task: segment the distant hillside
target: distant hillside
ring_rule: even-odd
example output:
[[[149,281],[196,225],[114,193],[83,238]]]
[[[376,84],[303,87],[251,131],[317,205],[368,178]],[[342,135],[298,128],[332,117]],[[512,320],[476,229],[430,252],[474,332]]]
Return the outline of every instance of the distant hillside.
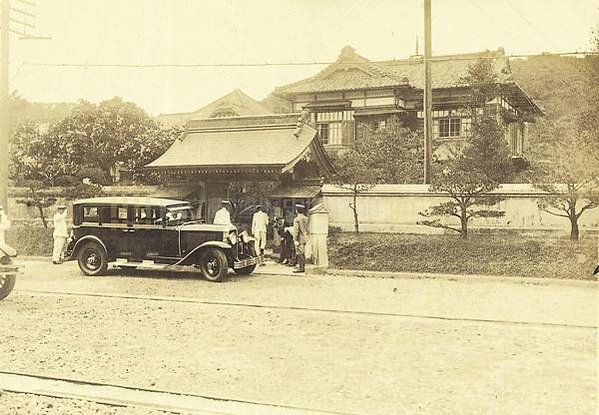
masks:
[[[535,124],[531,124],[527,139],[530,151],[530,157],[535,158],[541,157],[537,151],[542,151],[544,144],[549,144],[553,141],[561,141],[568,140],[568,136],[576,134],[579,127],[581,114],[590,104],[591,84],[591,74],[593,70],[590,64],[592,57],[579,58],[575,57],[542,56],[532,58],[511,60],[510,64],[514,80],[518,83],[531,98],[545,110],[546,116],[538,119]]]
[[[13,93],[10,98],[9,105],[9,118],[12,125],[27,121],[32,121],[41,124],[48,124],[62,119],[69,115],[77,103],[39,103],[26,100]]]
[[[544,108],[547,121],[559,121],[567,124],[572,122],[578,115],[583,107],[587,105],[591,90],[589,86],[590,79],[589,75],[592,70],[589,64],[591,58],[585,58],[550,56],[540,56],[526,59],[517,59],[509,60],[514,80],[520,85],[529,96]]]

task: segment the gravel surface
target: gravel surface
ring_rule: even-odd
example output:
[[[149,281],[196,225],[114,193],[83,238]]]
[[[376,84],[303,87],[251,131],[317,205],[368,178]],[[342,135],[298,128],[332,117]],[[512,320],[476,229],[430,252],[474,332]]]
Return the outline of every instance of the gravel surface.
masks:
[[[244,400],[360,414],[433,413],[487,414],[492,413],[595,414],[597,398],[597,331],[593,329],[455,321],[258,308],[106,298],[48,296],[16,291],[7,300],[0,302],[0,354],[4,357],[1,369],[152,388]],[[367,308],[372,311],[399,310],[475,316],[499,316],[521,320],[543,318],[549,321],[596,324],[596,287],[557,287],[508,284],[473,284],[469,287],[456,282],[370,280],[320,277],[242,278],[219,284],[178,277],[144,278],[138,276],[83,278],[70,266],[32,265],[16,288],[61,289],[67,287],[90,291],[131,292],[166,296],[174,294],[213,300],[248,300],[275,303]]]
[[[28,394],[21,394],[5,392],[0,391],[0,413],[3,415],[87,415],[91,414],[114,415],[168,415],[172,412],[157,411],[146,408],[124,407],[118,407],[91,402],[83,400],[57,398]]]

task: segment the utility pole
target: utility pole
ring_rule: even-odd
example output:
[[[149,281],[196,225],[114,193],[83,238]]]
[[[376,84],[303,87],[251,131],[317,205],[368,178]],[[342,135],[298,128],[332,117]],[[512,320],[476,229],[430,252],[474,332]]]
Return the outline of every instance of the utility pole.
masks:
[[[431,67],[432,48],[431,29],[431,0],[424,0],[424,34],[425,38],[424,51],[424,60],[425,82],[423,107],[424,113],[424,184],[430,184],[432,173],[432,132],[433,125],[432,116],[432,90]]]
[[[9,96],[10,92],[9,85],[9,41],[11,32],[18,35],[20,40],[49,40],[51,37],[39,36],[34,36],[27,32],[27,28],[35,28],[34,24],[27,19],[37,17],[26,8],[30,7],[35,7],[35,3],[30,0],[13,0],[19,5],[25,8],[26,10],[11,7],[11,0],[0,0],[0,75],[0,205],[4,207],[5,211],[8,211],[8,207],[9,145],[10,133],[9,110]],[[15,28],[11,28],[11,21],[17,25],[23,26],[20,31]],[[11,11],[21,17],[21,20],[11,17]]]
[[[1,0],[0,17],[0,90],[0,203],[7,212],[8,208],[8,163],[9,159],[8,155],[9,145],[9,113],[8,109],[9,103],[9,46],[10,24],[10,0]]]

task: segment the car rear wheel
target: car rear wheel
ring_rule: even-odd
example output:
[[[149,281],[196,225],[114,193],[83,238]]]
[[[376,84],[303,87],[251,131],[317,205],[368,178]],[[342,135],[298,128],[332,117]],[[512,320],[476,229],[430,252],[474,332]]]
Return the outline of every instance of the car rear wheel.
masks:
[[[6,297],[10,294],[13,289],[14,285],[15,285],[16,277],[15,275],[10,274],[8,275],[0,275],[0,300],[4,299]]]
[[[82,246],[78,255],[78,264],[81,270],[85,275],[94,276],[102,275],[106,272],[108,264],[107,256],[102,246],[93,242],[89,242]]]
[[[228,273],[228,263],[226,255],[222,250],[215,248],[209,248],[204,252],[200,258],[200,268],[205,279],[215,282],[220,281],[226,277]]]

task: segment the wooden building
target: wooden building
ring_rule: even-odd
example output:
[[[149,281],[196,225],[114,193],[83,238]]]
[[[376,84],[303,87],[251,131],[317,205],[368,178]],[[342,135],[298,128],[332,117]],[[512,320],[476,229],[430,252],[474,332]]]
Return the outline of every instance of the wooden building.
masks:
[[[186,198],[196,203],[198,208],[198,215],[206,221],[211,222],[223,199],[230,199],[231,184],[271,183],[275,187],[271,193],[275,210],[273,214],[278,216],[289,215],[297,201],[307,202],[319,195],[322,178],[332,175],[333,168],[315,129],[302,121],[300,114],[280,114],[276,115],[241,117],[233,117],[193,120],[187,123],[184,134],[160,157],[145,168],[167,173],[173,182],[185,183],[189,193]]]
[[[276,88],[273,94],[290,102],[294,112],[307,109],[325,147],[329,150],[344,148],[362,135],[365,126],[375,130],[383,127],[390,116],[395,115],[409,128],[423,128],[423,102],[424,72],[422,56],[413,56],[408,59],[373,62],[357,54],[353,48],[345,46],[336,61],[313,77]],[[470,120],[462,109],[470,94],[462,79],[468,72],[469,67],[481,59],[491,60],[498,84],[498,95],[486,104],[496,106],[499,121],[506,125],[506,134],[513,156],[518,157],[524,154],[526,146],[526,124],[544,113],[511,78],[510,63],[503,50],[456,55],[437,56],[432,64],[433,108],[433,137],[441,143],[451,144],[464,139],[469,130]]]
[[[236,89],[228,94],[195,111],[182,113],[175,113],[161,114],[156,118],[163,126],[168,127],[178,126],[183,127],[188,121],[196,119],[233,117],[264,115],[272,113],[272,111],[240,90]]]

